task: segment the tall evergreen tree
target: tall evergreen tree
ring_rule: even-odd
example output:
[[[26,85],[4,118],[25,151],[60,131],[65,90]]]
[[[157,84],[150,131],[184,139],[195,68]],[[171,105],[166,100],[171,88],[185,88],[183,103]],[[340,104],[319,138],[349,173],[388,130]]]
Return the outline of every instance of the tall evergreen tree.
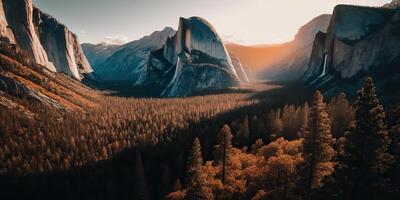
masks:
[[[342,153],[338,158],[339,163],[335,177],[335,183],[340,190],[341,199],[385,199],[385,195],[388,194],[388,181],[385,177],[388,170],[394,158],[388,152],[388,148],[390,144],[390,140],[385,122],[385,115],[384,110],[377,97],[374,84],[372,78],[367,78],[362,89],[358,91],[357,97],[354,104],[355,114],[355,120],[351,129],[345,135],[345,141]]]
[[[224,184],[227,176],[227,173],[229,173],[230,157],[230,155],[232,147],[232,135],[231,130],[229,126],[225,124],[218,134],[218,145],[215,146],[215,157],[216,163],[222,165],[222,169],[221,180]]]
[[[322,181],[324,177],[330,175],[334,170],[334,164],[332,159],[335,154],[333,147],[335,140],[332,136],[331,131],[331,123],[326,112],[326,106],[323,100],[323,96],[318,90],[314,95],[314,99],[310,110],[308,123],[301,133],[304,137],[303,144],[303,153],[304,163],[301,170],[301,184],[304,188],[305,199],[309,198],[313,189],[316,189],[322,186]]]
[[[395,160],[395,164],[392,169],[392,178],[393,178],[392,182],[397,194],[396,198],[399,199],[400,197],[400,120],[398,120],[396,124],[396,125],[393,126],[390,132],[390,136],[392,140],[392,141],[390,149],[391,154],[394,156]]]
[[[138,153],[136,157],[135,168],[135,190],[134,188],[135,193],[134,195],[136,200],[147,200],[148,198],[148,191],[147,191],[145,171],[144,170],[142,157],[140,153]]]
[[[201,150],[201,146],[200,142],[198,138],[195,138],[193,145],[192,150],[188,159],[187,168],[187,174],[188,178],[187,183],[187,191],[185,199],[190,200],[210,200],[214,199],[211,189],[206,186],[206,178],[203,172],[202,168],[203,162]]]
[[[235,143],[238,147],[243,148],[241,147],[248,146],[249,144],[249,137],[250,133],[249,128],[249,123],[248,116],[246,115],[239,129],[235,138]]]
[[[339,138],[342,137],[351,124],[354,119],[354,113],[353,109],[351,105],[347,99],[345,94],[341,93],[336,97],[332,98],[332,99],[329,104],[328,107],[327,111],[331,120],[332,124],[332,133],[335,138]]]

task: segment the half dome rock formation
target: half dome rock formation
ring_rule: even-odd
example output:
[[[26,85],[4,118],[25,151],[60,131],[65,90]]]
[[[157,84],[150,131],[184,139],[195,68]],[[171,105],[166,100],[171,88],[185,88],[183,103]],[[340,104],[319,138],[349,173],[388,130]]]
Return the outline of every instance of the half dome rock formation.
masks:
[[[175,36],[168,39],[163,47],[159,50],[153,51],[144,71],[136,84],[140,86],[156,84],[167,88],[162,92],[162,96],[169,97],[178,97],[189,96],[207,90],[219,90],[240,85],[239,79],[226,49],[221,39],[213,27],[208,22],[201,18],[197,17],[193,17],[188,19],[180,18],[179,29]]]
[[[83,74],[91,73],[93,71],[90,65],[82,51],[77,36],[71,32],[66,27],[50,16],[41,12],[40,10],[34,7],[31,0],[1,0],[0,7],[0,32],[1,42],[15,44],[24,50],[30,53],[37,63],[44,66],[49,70],[55,72],[61,72],[66,74],[79,80],[83,78]]]
[[[309,84],[319,88],[328,88],[333,92],[335,90],[344,91],[349,90],[353,87],[358,87],[360,77],[369,76],[374,76],[379,84],[389,83],[392,79],[397,81],[398,74],[392,72],[398,72],[398,67],[400,63],[400,10],[340,5],[335,8],[331,23],[326,34],[321,32],[317,34],[314,44],[312,55],[310,60],[310,64],[303,78]],[[385,75],[385,80],[382,79],[384,73]]]

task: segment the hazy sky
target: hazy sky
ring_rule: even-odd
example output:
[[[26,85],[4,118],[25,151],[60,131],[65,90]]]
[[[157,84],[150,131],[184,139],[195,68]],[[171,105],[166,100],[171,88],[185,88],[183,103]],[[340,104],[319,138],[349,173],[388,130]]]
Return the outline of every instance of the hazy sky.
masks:
[[[318,15],[332,12],[335,5],[340,4],[351,4],[373,6],[380,6],[392,0],[33,0],[34,4],[42,10],[52,15],[67,26],[80,37],[80,41],[93,43],[119,41],[129,41],[138,39],[157,30],[161,30],[167,26],[177,29],[179,17],[201,16],[211,23],[225,40],[247,44],[263,44],[278,43],[292,40],[299,27]]]

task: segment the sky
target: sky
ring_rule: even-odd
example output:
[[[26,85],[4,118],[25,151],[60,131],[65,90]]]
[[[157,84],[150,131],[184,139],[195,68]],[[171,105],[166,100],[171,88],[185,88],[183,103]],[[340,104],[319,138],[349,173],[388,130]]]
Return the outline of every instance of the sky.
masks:
[[[381,6],[391,0],[33,0],[34,4],[42,10],[53,16],[79,36],[81,43],[124,43],[141,38],[167,26],[177,29],[180,17],[200,16],[210,22],[225,41],[233,42],[247,45],[280,43],[292,40],[300,27],[319,15],[332,13],[334,7],[338,4],[346,4],[372,6]]]

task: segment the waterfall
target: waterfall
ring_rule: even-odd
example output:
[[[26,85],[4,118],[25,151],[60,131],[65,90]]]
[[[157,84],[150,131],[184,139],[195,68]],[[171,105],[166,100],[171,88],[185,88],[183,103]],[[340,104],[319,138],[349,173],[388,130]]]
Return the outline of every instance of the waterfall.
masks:
[[[327,55],[325,52],[324,57],[324,62],[322,74],[319,76],[321,77],[325,75],[326,75],[327,61]]]

